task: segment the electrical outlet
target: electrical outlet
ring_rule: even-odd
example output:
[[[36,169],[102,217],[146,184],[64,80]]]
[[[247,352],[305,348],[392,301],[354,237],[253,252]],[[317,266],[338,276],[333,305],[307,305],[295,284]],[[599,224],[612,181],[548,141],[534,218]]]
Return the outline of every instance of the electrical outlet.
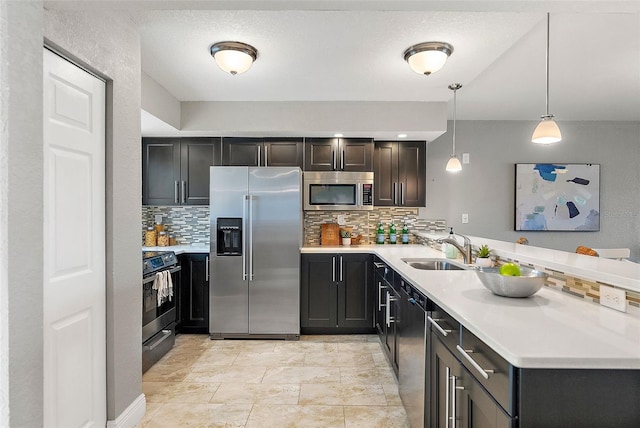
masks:
[[[463,213],[462,216],[462,222],[463,224],[467,224],[469,221],[469,217],[467,213]]]
[[[160,214],[154,216],[155,220],[155,223],[160,224],[162,223],[162,217],[164,217]]]
[[[337,223],[340,225],[344,225],[346,224],[345,215],[337,215]]]
[[[470,157],[469,153],[462,153],[462,163],[465,164],[469,164],[470,162]]]
[[[626,312],[626,294],[625,290],[617,289],[616,288],[602,285],[600,285],[600,304],[619,311]]]

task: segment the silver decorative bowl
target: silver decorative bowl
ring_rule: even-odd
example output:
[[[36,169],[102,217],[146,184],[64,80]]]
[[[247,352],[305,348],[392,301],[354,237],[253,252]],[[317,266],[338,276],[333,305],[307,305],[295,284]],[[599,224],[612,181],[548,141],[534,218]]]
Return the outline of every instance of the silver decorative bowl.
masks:
[[[493,293],[500,296],[521,298],[528,297],[534,294],[544,285],[547,274],[543,272],[520,266],[521,276],[504,276],[499,273],[500,267],[492,268],[477,268],[476,272],[483,285]]]

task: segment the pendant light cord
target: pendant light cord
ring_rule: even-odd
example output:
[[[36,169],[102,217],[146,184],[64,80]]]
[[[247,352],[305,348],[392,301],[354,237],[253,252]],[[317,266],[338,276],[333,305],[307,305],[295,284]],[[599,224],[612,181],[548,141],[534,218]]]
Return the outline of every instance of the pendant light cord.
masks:
[[[547,28],[546,51],[546,116],[549,116],[549,60],[550,38],[550,13],[547,13]],[[455,94],[454,97],[455,100]]]
[[[457,88],[455,89],[454,90],[454,102],[453,123],[453,135],[452,156],[455,156],[455,152],[456,132],[456,121],[457,101],[456,96],[457,92]]]

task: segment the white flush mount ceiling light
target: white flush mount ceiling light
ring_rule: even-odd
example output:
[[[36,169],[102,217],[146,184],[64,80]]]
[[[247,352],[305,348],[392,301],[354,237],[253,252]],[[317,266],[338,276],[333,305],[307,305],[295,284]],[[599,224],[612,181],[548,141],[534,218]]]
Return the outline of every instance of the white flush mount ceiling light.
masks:
[[[240,74],[246,72],[257,58],[258,54],[257,50],[252,46],[241,42],[233,41],[225,41],[213,44],[210,48],[210,52],[219,68],[232,75]]]
[[[446,166],[446,171],[451,172],[458,172],[462,170],[462,166],[460,161],[457,157],[455,153],[456,133],[456,119],[457,101],[456,96],[457,90],[463,86],[459,83],[453,83],[447,87],[454,92],[453,118],[452,150],[452,154]]]
[[[426,42],[410,46],[404,53],[404,58],[408,63],[412,70],[419,74],[429,75],[438,71],[445,65],[447,59],[453,51],[453,46],[444,42]]]
[[[561,141],[562,138],[560,130],[557,124],[554,120],[554,115],[549,113],[549,62],[550,18],[550,14],[547,12],[547,23],[546,46],[546,113],[540,117],[542,119],[535,129],[532,136],[532,142],[539,144],[551,144]]]

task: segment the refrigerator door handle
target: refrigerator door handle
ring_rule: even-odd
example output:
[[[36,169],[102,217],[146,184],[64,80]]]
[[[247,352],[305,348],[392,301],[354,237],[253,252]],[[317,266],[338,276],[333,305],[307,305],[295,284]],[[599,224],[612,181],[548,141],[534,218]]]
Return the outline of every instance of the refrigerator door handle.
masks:
[[[336,258],[334,255],[332,258],[332,281],[335,282],[336,282]]]
[[[343,282],[343,258],[344,257],[340,256],[340,282]]]
[[[249,206],[249,214],[248,218],[249,230],[249,247],[248,251],[249,253],[249,260],[248,264],[249,264],[248,270],[249,274],[249,281],[253,281],[254,276],[253,267],[253,201],[254,197],[250,195],[248,196]]]
[[[246,261],[247,249],[247,240],[246,233],[242,233],[242,277],[243,281],[247,279],[247,265]],[[242,226],[245,232],[247,231],[247,207],[249,195],[243,195],[242,208],[242,221],[243,225]]]

